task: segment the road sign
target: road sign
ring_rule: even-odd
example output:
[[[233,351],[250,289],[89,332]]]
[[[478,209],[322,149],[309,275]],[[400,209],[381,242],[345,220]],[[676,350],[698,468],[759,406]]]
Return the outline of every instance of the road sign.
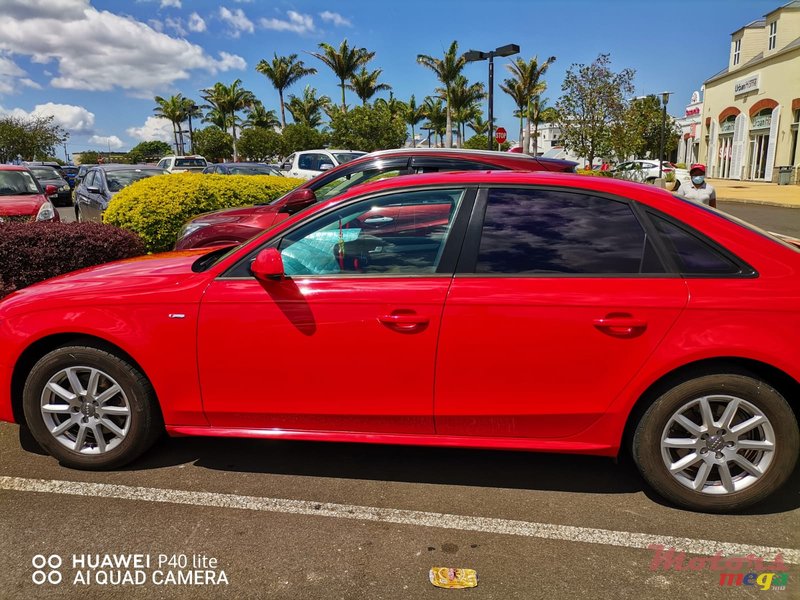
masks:
[[[507,133],[504,127],[497,127],[495,135],[495,139],[499,145],[505,142],[507,138]]]

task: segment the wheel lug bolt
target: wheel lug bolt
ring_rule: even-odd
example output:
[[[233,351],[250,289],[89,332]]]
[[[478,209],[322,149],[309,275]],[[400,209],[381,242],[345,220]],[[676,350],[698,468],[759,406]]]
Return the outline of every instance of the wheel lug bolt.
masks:
[[[726,447],[734,447],[735,445],[736,444],[732,441],[730,441],[726,443]]]
[[[700,451],[701,454],[706,454],[708,452],[708,448],[704,447],[705,448],[701,448]]]
[[[722,452],[717,452],[715,455],[716,458],[718,459],[722,459],[724,455],[723,454]]]

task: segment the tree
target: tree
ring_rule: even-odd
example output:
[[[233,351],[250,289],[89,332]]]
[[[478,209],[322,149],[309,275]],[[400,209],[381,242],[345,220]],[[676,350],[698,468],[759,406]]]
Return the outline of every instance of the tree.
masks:
[[[331,123],[331,144],[336,147],[371,152],[378,150],[402,147],[407,135],[405,122],[399,115],[394,118],[386,107],[359,106],[346,113],[340,113],[333,116]]]
[[[468,149],[485,150],[488,146],[489,141],[486,133],[482,135],[476,135],[468,139],[464,144],[464,148]],[[493,150],[497,150],[504,151],[508,150],[510,146],[510,142],[504,142],[498,146],[497,141],[493,138],[491,142]]]
[[[411,126],[412,138],[412,146],[416,147],[416,143],[414,127],[418,124],[425,118],[424,106],[418,106],[416,103],[415,97],[413,93],[407,105],[403,115],[406,123]]]
[[[539,124],[555,122],[558,120],[558,114],[554,107],[548,106],[547,99],[542,98],[541,94],[536,94],[530,101],[528,105],[528,121],[533,123],[534,130],[532,138],[533,140],[533,154],[538,153],[538,148]]]
[[[612,126],[622,118],[625,106],[624,97],[632,95],[634,87],[632,83],[635,71],[627,68],[616,74],[610,67],[610,54],[601,54],[591,65],[573,64],[568,71],[562,86],[562,95],[556,105],[559,115],[559,124],[565,145],[587,159],[588,164],[592,164],[595,157],[610,153],[612,146]]]
[[[285,156],[294,152],[305,150],[318,149],[323,147],[327,140],[326,136],[314,128],[307,125],[294,123],[287,125],[282,132],[283,146],[283,155]]]
[[[201,129],[195,130],[194,135],[194,146],[196,152],[212,162],[226,160],[233,154],[233,138],[228,132],[214,125]]]
[[[377,81],[383,70],[379,68],[369,73],[363,65],[361,70],[351,76],[350,83],[345,86],[355,93],[362,101],[362,105],[366,106],[368,100],[379,91],[387,91],[391,89],[390,85],[383,83],[378,83]]]
[[[19,157],[23,160],[32,160],[54,154],[56,146],[65,142],[68,138],[68,134],[61,126],[54,124],[54,116],[35,116],[22,118],[13,116],[1,116],[0,121],[0,164],[15,160]]]
[[[660,139],[663,122],[662,107],[658,96],[651,95],[643,98],[636,98],[627,103],[621,118],[613,124],[611,150],[617,160],[624,161],[631,157],[658,156],[660,145]],[[677,146],[680,133],[672,118],[667,118],[664,141],[664,149],[668,156]]]
[[[394,97],[393,92],[389,91],[389,99],[380,98],[376,99],[374,103],[375,106],[380,106],[387,109],[393,117],[404,115],[407,108],[406,103]]]
[[[100,163],[102,157],[102,153],[98,151],[85,151],[80,153],[80,164],[96,164]]]
[[[316,68],[306,68],[302,60],[297,60],[297,54],[291,54],[287,56],[279,56],[274,52],[274,58],[270,63],[263,59],[256,65],[256,71],[266,76],[270,81],[279,94],[281,117],[281,127],[286,127],[284,96],[284,92],[287,88],[306,76],[317,74]]]
[[[232,133],[233,158],[237,161],[237,151],[236,147],[237,135],[237,125],[240,120],[237,113],[251,107],[257,101],[253,93],[241,87],[241,79],[236,79],[229,87],[217,81],[213,87],[203,89],[200,94],[207,103],[204,108],[209,109],[214,115],[215,123],[218,127],[220,122],[225,125],[222,129],[226,131],[230,129]],[[210,120],[208,114],[204,120]]]
[[[243,127],[273,128],[280,125],[274,110],[267,110],[259,100],[255,100],[251,106],[246,111],[247,117],[242,124]]]
[[[551,64],[557,59],[553,55],[540,64],[535,56],[528,61],[520,57],[505,66],[512,75],[512,79],[506,79],[503,85],[513,84],[512,89],[516,93],[512,94],[501,86],[503,90],[514,98],[520,110],[525,112],[527,116],[527,123],[521,139],[521,146],[525,152],[531,152],[530,135],[531,122],[529,105],[534,97],[541,94],[546,88],[546,83],[541,80]]]
[[[520,148],[525,148],[524,139],[524,118],[526,114],[527,102],[527,96],[523,84],[515,78],[507,78],[500,84],[500,88],[514,100],[517,109],[513,114],[519,118],[519,140]]]
[[[249,160],[258,161],[272,161],[283,154],[283,140],[281,134],[270,128],[266,128],[256,127],[243,130],[239,139],[239,143],[238,147],[240,154]]]
[[[446,111],[440,98],[435,98],[427,96],[422,107],[427,121],[423,126],[424,129],[431,130],[434,134],[439,136],[441,141],[441,145],[444,145],[444,135],[446,130],[447,120]]]
[[[342,112],[346,112],[345,90],[346,86],[345,82],[353,77],[358,69],[366,65],[374,56],[376,52],[370,52],[363,48],[349,48],[346,38],[340,45],[338,50],[329,44],[323,42],[318,45],[322,52],[311,54],[320,60],[329,67],[340,81],[340,85],[342,94]]]
[[[484,88],[482,83],[469,84],[468,80],[462,75],[458,75],[454,79],[451,85],[450,100],[452,107],[453,116],[457,126],[457,146],[460,147],[465,136],[463,129],[466,122],[471,119],[476,111],[481,110],[475,105],[485,97]]]
[[[478,136],[483,136],[485,141],[488,134],[489,124],[488,120],[484,120],[482,113],[478,112],[469,120],[467,124],[474,132]],[[482,148],[486,148],[485,144]]]
[[[304,89],[302,99],[292,95],[289,98],[289,103],[287,107],[295,123],[305,125],[309,127],[315,128],[319,127],[322,123],[321,111],[331,105],[331,99],[327,96],[317,97],[317,89],[307,85]]]
[[[458,55],[458,42],[454,40],[441,59],[426,55],[421,54],[417,56],[417,62],[423,66],[433,71],[436,75],[443,87],[444,95],[444,99],[446,102],[446,122],[447,140],[446,147],[452,147],[452,118],[451,95],[451,87],[456,78],[461,72],[466,62],[464,58]]]
[[[156,116],[169,120],[172,123],[176,154],[185,154],[183,146],[179,140],[179,133],[182,129],[182,123],[187,117],[187,99],[181,93],[166,98],[157,95],[153,98],[157,105],[153,110]]]
[[[145,141],[138,144],[131,149],[128,153],[128,159],[133,164],[144,162],[154,162],[167,155],[171,154],[172,150],[169,144],[158,140],[152,141]]]

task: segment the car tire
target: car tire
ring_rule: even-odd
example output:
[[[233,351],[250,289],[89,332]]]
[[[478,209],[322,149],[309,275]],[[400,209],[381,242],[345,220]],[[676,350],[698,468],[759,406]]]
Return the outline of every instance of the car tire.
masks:
[[[23,391],[23,406],[26,422],[36,441],[63,465],[83,470],[103,470],[115,468],[132,462],[151,446],[163,430],[163,423],[153,388],[147,378],[130,362],[113,353],[90,346],[65,346],[57,349],[42,357],[29,372]]]
[[[800,449],[800,435],[796,416],[782,395],[765,382],[749,375],[730,373],[701,376],[675,386],[662,395],[648,408],[637,425],[633,439],[633,457],[641,474],[651,487],[668,500],[680,506],[706,512],[726,512],[739,510],[763,500],[782,486],[793,471]]]

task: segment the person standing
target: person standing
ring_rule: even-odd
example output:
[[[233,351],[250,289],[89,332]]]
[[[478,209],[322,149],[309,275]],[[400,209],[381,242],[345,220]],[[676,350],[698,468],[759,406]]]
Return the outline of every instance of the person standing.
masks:
[[[691,183],[683,182],[677,191],[677,194],[687,199],[695,201],[716,208],[716,192],[712,185],[705,181],[706,168],[704,164],[696,163],[691,165],[689,173],[691,178]]]

